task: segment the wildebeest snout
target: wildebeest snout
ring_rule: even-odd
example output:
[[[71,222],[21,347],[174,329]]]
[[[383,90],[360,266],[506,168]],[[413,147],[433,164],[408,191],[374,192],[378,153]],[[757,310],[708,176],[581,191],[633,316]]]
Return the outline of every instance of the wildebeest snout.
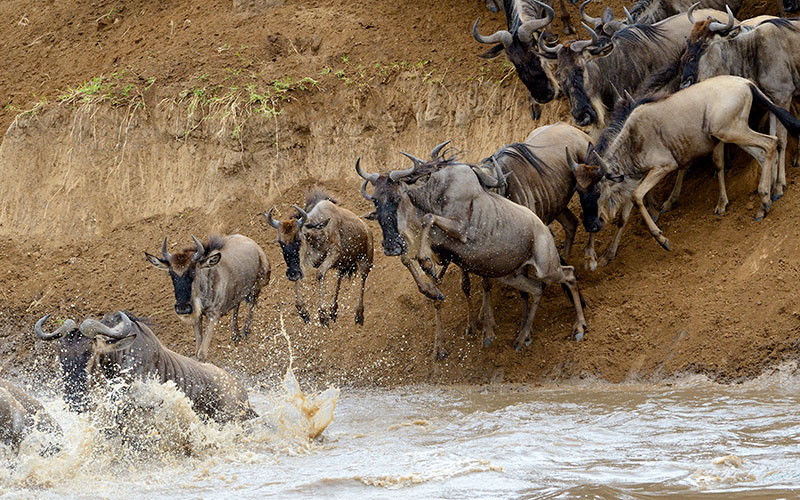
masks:
[[[292,268],[293,267],[289,267],[288,269],[287,267],[286,274],[287,278],[291,281],[297,281],[302,279],[303,278],[303,274],[301,270]]]
[[[584,220],[584,226],[587,231],[592,233],[599,232],[603,227],[603,223],[601,218],[597,217],[588,220]]]
[[[393,239],[383,239],[383,246],[385,255],[390,256],[398,256],[404,254],[406,250],[406,246],[404,240],[401,238],[397,238]]]
[[[177,314],[182,315],[188,315],[192,314],[193,310],[193,306],[189,303],[185,304],[176,303],[174,307]]]

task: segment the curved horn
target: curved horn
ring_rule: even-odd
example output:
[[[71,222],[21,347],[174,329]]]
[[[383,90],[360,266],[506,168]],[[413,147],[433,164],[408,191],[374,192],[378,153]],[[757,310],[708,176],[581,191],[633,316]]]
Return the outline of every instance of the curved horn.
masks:
[[[624,95],[626,99],[629,103],[634,103],[635,101],[634,97],[629,93],[627,89],[624,90]]]
[[[63,335],[76,328],[76,323],[71,319],[67,319],[58,329],[51,333],[44,332],[42,327],[52,314],[47,314],[35,323],[34,328],[35,335],[41,340],[47,341],[54,340],[63,336]]]
[[[564,45],[560,43],[555,46],[551,48],[544,44],[544,37],[539,37],[538,44],[539,49],[544,53],[556,55],[560,50]]]
[[[566,157],[567,163],[571,171],[575,171],[578,167],[578,165],[574,160],[571,155],[568,147],[565,147]]]
[[[598,39],[597,33],[589,26],[585,23],[581,22],[582,26],[589,31],[591,36],[591,40],[582,40],[574,42],[570,45],[571,50],[578,53],[590,45],[597,43]]]
[[[431,155],[431,159],[437,159],[442,149],[446,146],[452,141],[448,140],[438,145],[432,150]]]
[[[94,319],[85,319],[80,326],[80,332],[87,337],[92,338],[99,334],[108,337],[119,340],[128,337],[132,328],[132,322],[124,312],[118,311],[120,320],[116,326],[112,328]]]
[[[427,163],[425,161],[418,158],[408,153],[401,151],[400,152],[400,153],[410,159],[415,165]]]
[[[504,174],[501,167],[498,162],[494,156],[491,156],[492,160],[498,182],[498,187],[502,187],[503,189],[507,188],[507,178]],[[509,172],[509,176],[512,174]]]
[[[379,178],[379,174],[375,173],[367,174],[361,169],[360,164],[360,156],[356,162],[356,171],[360,177],[374,184]]]
[[[601,18],[592,17],[585,13],[584,9],[586,5],[590,3],[593,0],[585,0],[580,6],[579,11],[582,18],[585,21],[592,24],[596,27],[603,23]]]
[[[506,48],[513,42],[513,38],[510,32],[506,30],[500,30],[489,36],[481,36],[478,30],[479,18],[478,18],[473,25],[472,32],[474,39],[480,43],[489,44],[502,43]]]
[[[165,237],[162,244],[162,250],[161,248],[163,258],[168,262],[170,261],[171,256],[167,249],[167,238],[165,235]]]
[[[726,11],[728,15],[727,23],[723,24],[715,21],[710,23],[708,27],[710,31],[715,32],[722,31],[726,31],[730,30],[733,26],[735,21],[735,18],[729,6],[726,4]]]
[[[270,226],[271,226],[276,229],[278,229],[280,225],[280,222],[276,220],[272,217],[272,214],[276,206],[272,206],[267,213],[264,214],[265,217]]]
[[[478,178],[481,185],[487,188],[496,188],[501,186],[502,184],[500,180],[484,172],[477,166],[472,166],[471,168]]]
[[[533,1],[540,6],[545,12],[545,18],[531,20],[524,23],[517,29],[517,34],[521,41],[525,43],[530,43],[534,32],[543,28],[552,22],[555,16],[555,12],[552,7],[538,0]]]
[[[636,24],[636,22],[627,8],[623,6],[623,9],[626,16],[627,24],[632,25]]]
[[[196,251],[193,257],[193,260],[196,261],[200,259],[205,253],[205,249],[201,242],[193,235],[191,235],[191,237],[196,246]]]
[[[369,181],[365,179],[361,186],[361,195],[368,201],[373,202],[374,200],[373,196],[372,196],[367,192],[366,188]]]
[[[687,17],[691,24],[695,24],[697,22],[696,21],[693,17],[693,13],[699,5],[702,2],[698,1],[690,6],[687,12]]]
[[[406,169],[402,170],[392,171],[389,173],[389,177],[392,181],[396,182],[403,178],[412,174],[417,170],[417,163],[413,167]]]
[[[297,220],[298,227],[302,227],[308,219],[308,215],[303,209],[298,206],[294,204],[290,205],[301,215],[301,218]]]
[[[603,169],[604,175],[608,175],[610,173],[611,169],[611,165],[607,163],[597,151],[594,151],[595,155],[595,157],[597,160],[602,169]]]

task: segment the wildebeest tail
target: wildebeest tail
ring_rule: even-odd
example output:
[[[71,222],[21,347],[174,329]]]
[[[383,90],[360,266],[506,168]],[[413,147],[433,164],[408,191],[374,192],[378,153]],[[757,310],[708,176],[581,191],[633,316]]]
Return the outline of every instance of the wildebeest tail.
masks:
[[[767,108],[770,112],[774,114],[777,118],[786,128],[790,135],[797,137],[800,133],[800,121],[792,113],[785,109],[778,106],[761,91],[754,83],[750,83],[751,92],[755,101],[759,104]]]
[[[572,302],[573,299],[569,288],[566,284],[562,283],[561,285],[564,292],[569,301]],[[586,308],[586,303],[578,287],[578,291],[581,307]],[[562,266],[566,266],[568,265],[563,257],[559,256],[560,261]]]

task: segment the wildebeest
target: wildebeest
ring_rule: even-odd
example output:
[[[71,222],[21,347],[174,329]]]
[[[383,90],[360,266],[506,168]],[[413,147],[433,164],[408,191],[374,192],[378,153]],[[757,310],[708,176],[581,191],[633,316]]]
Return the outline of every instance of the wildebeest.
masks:
[[[305,209],[293,205],[299,216],[285,221],[275,220],[272,216],[274,206],[265,214],[266,220],[277,232],[277,239],[287,265],[286,277],[295,284],[296,307],[304,321],[308,322],[310,318],[301,297],[300,281],[303,277],[303,269],[315,268],[319,291],[319,322],[326,327],[330,320],[336,322],[338,307],[338,295],[343,277],[357,273],[361,279],[361,289],[355,315],[355,324],[364,325],[364,292],[366,280],[373,264],[373,240],[371,231],[361,219],[350,211],[338,205],[337,201],[322,190],[316,189],[308,193]],[[324,307],[323,295],[325,274],[331,269],[337,270],[337,278],[332,305],[328,311]]]
[[[696,0],[638,0],[631,8],[630,12],[632,17],[637,23],[652,24],[672,16],[686,12]],[[732,11],[734,15],[737,14],[742,4],[742,0],[704,0],[700,3],[703,9],[725,10],[726,6]]]
[[[608,124],[609,114],[625,90],[635,96],[644,86],[649,90],[672,86],[677,87],[679,62],[686,45],[686,40],[693,26],[684,15],[677,15],[653,25],[634,24],[617,31],[610,37],[600,37],[588,26],[584,24],[591,35],[592,39],[567,42],[550,47],[541,42],[539,46],[542,56],[558,60],[556,76],[562,90],[568,97],[573,118],[579,126],[591,125],[598,131]],[[710,10],[704,10],[697,13],[720,21],[728,18],[726,13]],[[664,81],[653,82],[654,74],[665,74]]]
[[[66,399],[72,408],[78,410],[86,409],[86,396],[89,377],[111,379],[122,377],[129,382],[134,379],[155,379],[162,383],[170,381],[191,401],[195,412],[218,422],[249,419],[257,416],[250,406],[245,388],[232,376],[217,366],[192,359],[167,349],[143,320],[120,311],[101,320],[85,319],[78,328],[74,321],[68,320],[52,334],[43,330],[43,326],[50,316],[46,315],[37,321],[34,327],[35,337],[45,341],[59,340],[58,356],[61,365]]]
[[[13,383],[0,379],[0,442],[10,446],[17,450],[21,442],[34,430],[49,434],[54,437],[60,437],[62,433],[61,427],[49,414],[39,401],[29,395]],[[41,450],[41,455],[49,455],[58,451],[58,447],[52,444]]]
[[[714,76],[730,74],[750,79],[777,105],[789,109],[794,98],[800,96],[800,22],[777,18],[748,20],[736,26],[732,18],[726,23],[712,22],[708,20],[698,21],[693,29],[682,62],[681,86],[685,87]],[[782,195],[786,184],[785,165],[785,153],[787,142],[787,130],[778,124],[774,113],[770,118],[769,135],[776,135],[778,139],[777,168],[773,170],[772,196],[775,200]]]
[[[404,248],[402,232],[410,219],[423,230],[416,238],[416,253],[411,257],[418,262],[430,262],[437,259],[437,254],[446,256],[465,271],[509,285],[531,296],[533,301],[529,308],[526,301],[525,320],[513,346],[518,350],[529,344],[533,318],[545,284],[559,282],[567,287],[575,305],[577,317],[572,334],[579,340],[587,330],[573,267],[562,265],[551,233],[536,215],[528,209],[484,188],[479,172],[471,166],[458,162],[452,158],[434,157],[433,161],[422,163],[416,160],[410,169],[391,172],[388,177],[392,184],[382,183],[376,177],[374,197],[385,241],[394,242]],[[485,326],[493,326],[493,315],[486,292],[482,307]],[[505,176],[498,169],[495,188]]]
[[[712,152],[720,142],[736,144],[757,160],[761,167],[758,193],[761,203],[756,218],[761,218],[768,212],[771,204],[769,187],[771,168],[778,140],[773,136],[758,133],[749,128],[748,122],[753,101],[769,110],[793,133],[800,132],[800,122],[787,111],[776,106],[750,81],[736,76],[718,76],[689,87],[661,100],[645,100],[633,109],[616,137],[595,157],[599,166],[573,165],[594,178],[594,189],[599,189],[599,209],[602,220],[607,223],[619,219],[617,234],[603,257],[602,265],[614,258],[623,232],[634,203],[638,206],[651,234],[668,251],[669,243],[655,223],[643,203],[644,197],[665,175],[674,170],[687,168],[691,162]],[[718,172],[720,199],[717,206],[727,204],[723,172]]]
[[[201,361],[206,359],[212,337],[219,319],[229,311],[234,310],[231,325],[234,341],[246,339],[249,334],[254,308],[261,289],[269,282],[270,266],[266,256],[258,244],[246,236],[235,234],[222,237],[213,234],[205,245],[192,236],[196,248],[187,248],[171,255],[167,249],[167,237],[163,240],[161,258],[145,253],[148,260],[154,267],[168,271],[173,283],[175,298],[175,310],[180,319],[193,325],[196,339],[196,356]],[[240,334],[238,327],[238,313],[240,304],[243,300],[249,305],[248,315],[243,329]],[[203,321],[208,321],[204,332]]]
[[[636,24],[626,7],[622,7],[626,16],[625,20],[618,19],[614,18],[613,12],[610,7],[606,6],[602,13],[601,17],[595,17],[591,16],[585,12],[585,7],[593,0],[586,0],[580,5],[579,12],[581,17],[586,23],[590,24],[598,33],[602,33],[608,36],[612,36],[615,32],[628,26]]]
[[[543,104],[551,101],[556,96],[557,84],[554,78],[543,65],[535,50],[537,42],[537,30],[541,30],[553,20],[555,14],[552,8],[537,0],[531,2],[520,0],[505,0],[505,9],[508,30],[500,30],[489,36],[481,36],[478,29],[479,19],[473,24],[472,35],[479,43],[496,45],[479,56],[488,59],[494,58],[504,51],[508,59],[514,66],[518,76],[527,89],[532,100],[531,114],[534,119],[539,119],[541,110],[536,103]]]

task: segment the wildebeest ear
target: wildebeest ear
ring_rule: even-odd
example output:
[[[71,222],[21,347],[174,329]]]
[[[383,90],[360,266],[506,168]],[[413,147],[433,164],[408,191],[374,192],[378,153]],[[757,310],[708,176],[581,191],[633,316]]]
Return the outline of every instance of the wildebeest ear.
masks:
[[[602,174],[600,172],[600,167],[592,165],[580,164],[573,172],[577,183],[580,190],[584,192],[588,190],[602,178]]]
[[[606,172],[605,177],[615,182],[620,183],[624,181],[624,175],[622,174],[615,174],[607,173]]]
[[[604,10],[602,15],[602,19],[603,23],[609,23],[613,21],[614,17],[612,9],[608,6],[606,6]]]
[[[314,230],[322,229],[327,226],[330,221],[330,218],[326,219],[326,220],[310,224],[307,224],[303,227]]]
[[[136,335],[131,335],[119,340],[114,339],[101,335],[97,335],[96,340],[98,343],[99,341],[98,348],[102,353],[124,350],[130,348],[136,339]]]
[[[725,36],[726,39],[729,39],[737,37],[741,32],[741,26],[736,26],[730,30]]]
[[[609,42],[598,46],[591,45],[584,50],[584,54],[588,56],[586,61],[608,56],[612,52],[614,48],[614,44]]]
[[[221,253],[217,252],[208,257],[200,262],[198,267],[203,268],[209,268],[214,266],[218,264],[221,258]]]
[[[505,49],[504,45],[501,43],[494,46],[485,52],[478,56],[484,59],[492,59],[496,57]]]
[[[378,218],[378,216],[377,211],[372,211],[372,212],[362,215],[361,217],[367,220],[377,220]]]
[[[149,253],[145,252],[146,257],[150,263],[154,266],[159,269],[165,270],[169,270],[169,263],[162,259],[149,254]]]

